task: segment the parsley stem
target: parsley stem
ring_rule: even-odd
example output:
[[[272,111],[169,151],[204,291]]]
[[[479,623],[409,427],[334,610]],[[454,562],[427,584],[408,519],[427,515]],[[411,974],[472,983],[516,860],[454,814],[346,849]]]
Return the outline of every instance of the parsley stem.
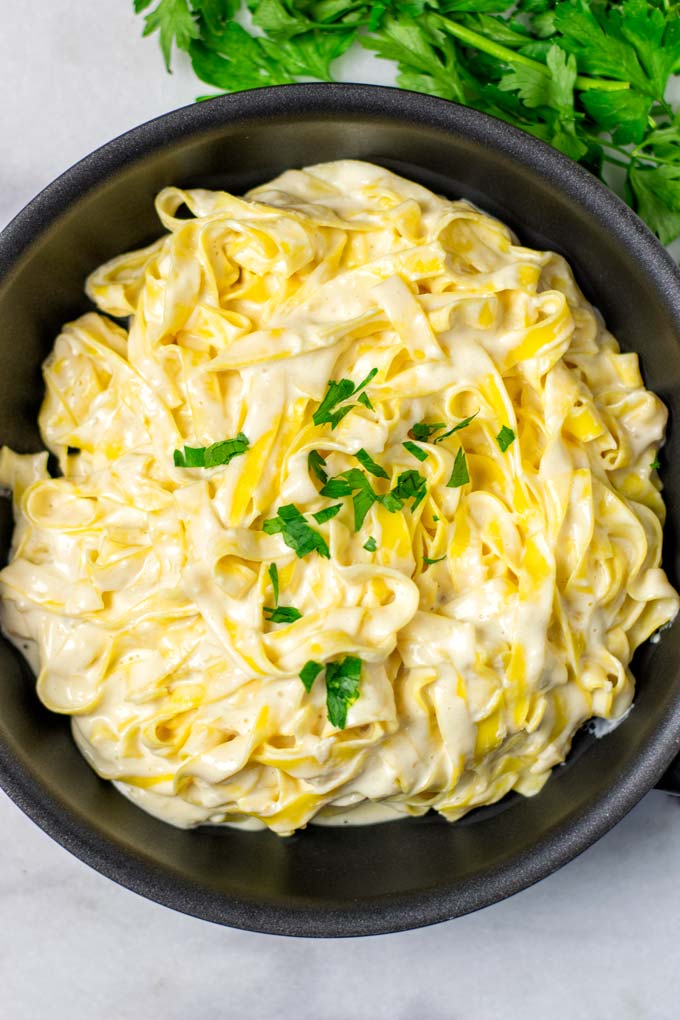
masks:
[[[529,67],[550,78],[551,73],[547,66],[539,61],[527,57],[489,39],[477,32],[457,22],[435,15],[437,22],[441,28],[458,39],[462,42],[502,61],[509,64],[517,64]],[[580,90],[619,91],[630,89],[630,82],[587,77],[578,74],[575,80],[575,87]]]

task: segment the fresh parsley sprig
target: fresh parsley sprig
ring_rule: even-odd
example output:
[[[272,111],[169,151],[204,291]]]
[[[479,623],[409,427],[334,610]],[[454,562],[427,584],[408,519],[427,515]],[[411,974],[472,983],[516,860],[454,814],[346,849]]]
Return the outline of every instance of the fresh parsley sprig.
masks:
[[[246,0],[255,30],[247,30],[236,19],[243,5],[237,0],[132,0],[136,12],[144,14],[144,35],[158,33],[166,66],[170,69],[173,47],[188,53],[197,77],[222,93],[310,78],[333,80],[335,60],[352,45],[362,45],[381,58],[397,62],[399,86],[457,101],[500,118],[548,142],[601,177],[607,163],[623,170],[622,195],[666,244],[680,235],[680,115],[666,99],[669,82],[680,73],[680,0],[436,0]],[[329,409],[329,414],[348,413],[337,401]],[[370,408],[370,399],[357,393],[358,400]]]

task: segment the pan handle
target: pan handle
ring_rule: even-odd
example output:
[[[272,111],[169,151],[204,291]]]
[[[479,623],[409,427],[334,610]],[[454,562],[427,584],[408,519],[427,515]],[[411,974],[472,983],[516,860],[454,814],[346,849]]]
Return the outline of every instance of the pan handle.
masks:
[[[668,769],[657,783],[655,788],[673,795],[680,796],[680,756],[677,756]]]

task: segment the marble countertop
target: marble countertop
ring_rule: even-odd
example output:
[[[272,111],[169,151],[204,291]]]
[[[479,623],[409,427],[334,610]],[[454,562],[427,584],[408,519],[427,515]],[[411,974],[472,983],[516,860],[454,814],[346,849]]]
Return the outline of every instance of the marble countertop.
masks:
[[[144,1016],[174,1020],[252,1016],[256,1020],[277,1020],[281,1017],[375,1020],[485,1020],[543,1020],[544,1016],[582,1020],[673,1020],[680,1014],[677,968],[680,963],[680,801],[652,792],[618,827],[569,866],[525,892],[474,915],[428,929],[363,940],[321,941],[278,938],[223,929],[157,906],[109,882],[58,847],[0,793],[0,1015],[5,1020],[80,1020],[136,1020]],[[0,226],[64,168],[111,137],[151,117],[192,101],[200,89],[186,64],[178,60],[174,75],[165,75],[155,41],[142,40],[130,0],[3,0],[0,45],[2,151],[0,157]],[[392,83],[390,66],[365,53],[350,68],[355,79]]]

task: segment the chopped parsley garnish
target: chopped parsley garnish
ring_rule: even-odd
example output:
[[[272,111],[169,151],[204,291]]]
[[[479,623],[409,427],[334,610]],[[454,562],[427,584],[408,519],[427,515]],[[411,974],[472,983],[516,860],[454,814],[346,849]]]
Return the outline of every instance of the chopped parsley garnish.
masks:
[[[173,457],[175,466],[182,468],[210,468],[229,464],[232,459],[245,453],[249,446],[249,440],[241,431],[236,438],[217,442],[205,447],[194,448],[185,445],[183,451],[175,449]]]
[[[496,437],[496,440],[501,452],[506,452],[509,447],[514,441],[516,437],[514,431],[506,425],[503,425]]]
[[[462,420],[442,435],[435,438],[433,443],[438,444],[453,434],[469,426],[470,424],[479,413],[479,410]]]
[[[377,551],[377,543],[375,538],[372,536],[364,543],[363,547],[366,551],[373,552]]]
[[[468,483],[470,481],[465,452],[461,446],[456,456],[451,476],[447,483],[447,487],[456,488]]]
[[[425,565],[429,566],[430,565],[435,564],[444,560],[448,557],[444,554],[442,557],[436,558],[423,557],[423,561]]]
[[[430,424],[424,422],[420,422],[413,425],[411,429],[411,433],[416,441],[425,442],[429,441],[433,434],[446,428],[446,422],[441,422]]]
[[[268,621],[274,623],[293,623],[303,616],[295,607],[281,607],[278,605],[279,601],[279,578],[277,565],[273,563],[268,567],[268,572],[272,585],[275,605],[273,607],[267,606],[263,606],[263,611]]]
[[[362,665],[362,659],[352,656],[348,656],[336,662],[329,662],[326,666],[326,698],[328,717],[330,723],[340,729],[345,729],[348,708],[358,699]]]
[[[339,729],[345,729],[348,708],[358,699],[362,666],[362,660],[354,656],[348,656],[335,662],[328,662],[325,667],[326,677],[326,700],[328,720]],[[300,672],[300,678],[307,692],[310,692],[314,682],[324,668],[322,664],[310,659]]]
[[[357,386],[351,379],[343,379],[338,382],[334,380],[330,380],[327,386],[326,394],[313,415],[313,421],[316,426],[329,423],[334,430],[345,416],[352,410],[355,405],[344,402],[359,394],[377,374],[378,368],[373,368],[364,379]]]
[[[323,509],[322,510],[312,514],[315,520],[320,524],[324,523],[337,515],[342,510],[342,503],[337,503]]]
[[[384,504],[389,511],[397,512],[407,500],[414,499],[411,508],[413,512],[427,495],[427,479],[416,470],[410,470],[399,474],[396,484],[383,500]],[[391,509],[395,501],[399,503],[395,510]]]
[[[402,444],[407,451],[417,458],[421,462],[428,458],[428,452],[424,450],[413,442],[407,440]]]
[[[367,514],[373,504],[381,498],[373,489],[367,475],[357,468],[352,468],[329,480],[321,489],[321,494],[333,498],[348,496],[352,497],[354,512],[354,523],[355,531],[360,530]]]
[[[323,485],[328,479],[328,475],[324,469],[326,465],[326,460],[315,450],[310,450],[307,460],[310,473],[314,474]]]
[[[651,470],[656,470],[656,471],[660,470],[661,466],[657,456],[651,464],[650,465],[649,465]]]
[[[269,622],[276,623],[292,623],[302,618],[302,615],[299,610],[293,607],[272,607],[266,606],[262,608]]]
[[[358,402],[370,410],[374,410],[373,404],[371,402],[368,396],[364,391],[358,397]]]
[[[330,558],[329,548],[323,536],[309,525],[304,516],[295,505],[289,504],[279,508],[276,517],[264,521],[263,530],[268,534],[281,534],[286,545],[293,549],[300,559],[312,552],[317,551],[323,558]]]
[[[274,602],[278,607],[279,597],[279,578],[277,564],[271,563],[268,569],[268,573],[271,581],[274,597]]]
[[[432,442],[436,444],[440,443],[453,434],[467,427],[479,413],[479,410],[462,420],[442,434],[435,437],[435,433],[439,432],[443,429],[446,429],[446,423],[442,422],[430,424],[423,422],[416,423],[411,429],[411,433],[416,440],[422,442]]]
[[[376,477],[387,479],[390,477],[389,476],[385,469],[374,461],[365,449],[361,448],[355,454],[356,458],[369,473]]]
[[[412,512],[416,509],[427,493],[427,479],[416,470],[405,471],[398,476],[395,486],[387,493],[379,494],[373,488],[367,475],[358,468],[352,468],[330,479],[319,492],[331,498],[351,497],[353,502],[355,531],[360,530],[369,511],[375,503],[380,503],[392,514],[402,510],[405,502],[412,498]]]
[[[306,662],[300,674],[300,678],[307,692],[310,692],[313,684],[316,678],[323,669],[323,664],[310,660]]]

